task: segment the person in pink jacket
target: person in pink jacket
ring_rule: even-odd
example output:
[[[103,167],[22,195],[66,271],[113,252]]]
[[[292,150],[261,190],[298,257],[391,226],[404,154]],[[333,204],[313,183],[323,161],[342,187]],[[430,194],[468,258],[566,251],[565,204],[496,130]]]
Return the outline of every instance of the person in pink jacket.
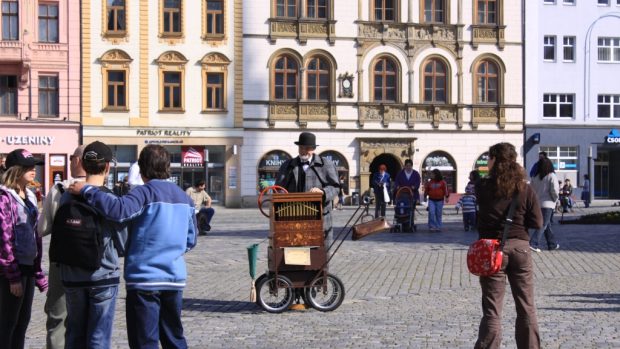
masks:
[[[25,187],[35,179],[36,174],[35,165],[40,164],[31,153],[24,149],[17,149],[8,154],[5,161],[6,171],[2,176],[0,188],[0,329],[2,343],[0,347],[13,348],[23,348],[24,344],[26,331],[30,320],[35,284],[42,293],[47,290],[47,279],[41,269],[42,247],[42,239],[37,235],[36,227],[38,214],[37,201],[34,193]]]

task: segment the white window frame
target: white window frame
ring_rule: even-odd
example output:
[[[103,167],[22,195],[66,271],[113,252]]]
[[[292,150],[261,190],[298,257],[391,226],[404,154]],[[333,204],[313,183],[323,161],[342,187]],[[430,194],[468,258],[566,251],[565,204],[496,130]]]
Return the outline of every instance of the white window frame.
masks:
[[[555,5],[556,1],[555,3],[555,0],[543,0],[543,4],[548,5]]]
[[[543,118],[548,119],[573,119],[575,114],[576,107],[575,102],[575,94],[567,94],[547,93],[543,94]],[[555,116],[549,116],[545,115],[544,110],[545,105],[555,105]],[[567,105],[572,105],[572,115],[568,116],[562,116],[560,110],[561,112],[561,107]]]
[[[552,162],[556,171],[560,172],[564,172],[577,171],[579,167],[579,157],[578,146],[541,146],[539,151],[543,151],[547,153],[547,156]],[[574,164],[574,168],[566,169],[565,163]]]
[[[576,48],[576,37],[574,36],[564,36],[563,39],[563,47],[562,54],[563,62],[575,62]],[[566,49],[570,49],[572,54],[572,58],[567,60],[566,55]],[[567,44],[567,40],[572,41]]]
[[[546,62],[555,62],[556,60],[556,36],[552,35],[545,35],[543,41],[543,60]],[[546,57],[546,49],[548,48],[552,48],[553,50],[553,57],[550,59]]]
[[[575,4],[575,0],[563,0],[563,5],[570,6],[574,6]]]
[[[597,102],[597,118],[600,120],[620,120],[620,95],[598,95]],[[609,117],[605,117],[601,116],[599,110],[601,106],[609,106]],[[616,116],[615,114],[619,114]]]
[[[597,44],[597,61],[600,63],[620,63],[620,37],[598,37]],[[608,51],[607,54],[609,58],[608,60],[601,60],[601,53],[605,51],[602,50]]]

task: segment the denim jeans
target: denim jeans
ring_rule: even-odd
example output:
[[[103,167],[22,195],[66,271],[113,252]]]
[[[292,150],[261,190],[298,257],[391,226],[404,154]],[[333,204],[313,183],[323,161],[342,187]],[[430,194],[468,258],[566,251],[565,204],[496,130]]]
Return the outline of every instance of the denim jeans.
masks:
[[[476,212],[464,212],[463,215],[463,221],[465,230],[475,229],[476,227]]]
[[[88,288],[65,288],[67,308],[66,341],[65,349],[77,348],[99,348],[103,349],[110,348],[111,344],[111,337],[114,319],[115,307],[118,290],[118,285]]]
[[[428,222],[429,228],[434,229],[432,228],[440,229],[442,226],[442,212],[444,204],[444,200],[432,200],[428,199]]]
[[[187,348],[186,340],[183,333],[183,329],[181,321],[181,314],[183,290],[163,290],[157,291],[135,290],[127,290],[126,307],[126,311],[127,331],[130,348],[151,349],[158,349],[160,340],[163,349],[174,348]]]
[[[48,275],[48,288],[44,310],[47,315],[46,327],[47,331],[46,342],[46,347],[50,349],[64,349],[65,345],[65,323],[67,315],[66,302],[64,287],[62,283],[60,267],[57,263],[50,263]]]
[[[210,230],[210,223],[215,212],[213,208],[209,207],[209,208],[204,207],[199,210],[199,211],[197,215],[198,225],[199,223],[199,229],[202,231],[206,231]]]
[[[13,349],[24,348],[24,344],[26,332],[31,316],[32,305],[35,285],[34,277],[26,276],[22,276],[23,297],[15,297],[10,291],[10,284],[5,277],[0,276],[0,349]]]
[[[553,213],[553,209],[549,208],[542,208],[543,222],[543,226],[539,229],[533,232],[530,238],[530,245],[534,248],[539,248],[541,236],[544,233],[547,243],[548,249],[552,249],[557,245],[557,241],[553,232],[551,228],[550,221]]]

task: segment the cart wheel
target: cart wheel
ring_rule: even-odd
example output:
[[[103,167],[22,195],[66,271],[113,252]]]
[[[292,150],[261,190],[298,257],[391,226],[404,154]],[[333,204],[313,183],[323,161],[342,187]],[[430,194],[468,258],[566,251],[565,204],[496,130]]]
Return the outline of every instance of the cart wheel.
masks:
[[[277,192],[284,193],[288,193],[288,191],[284,188],[280,186],[276,185],[272,185],[262,190],[258,198],[258,206],[260,211],[265,217],[269,218],[271,216],[263,210],[263,205],[267,202],[271,202],[270,198],[266,199],[262,199],[265,194]]]
[[[260,280],[256,287],[257,291],[257,302],[265,311],[272,313],[280,313],[288,309],[292,303],[294,298],[294,290],[292,287],[292,283],[289,278],[282,275],[277,275],[277,281],[273,274],[263,278],[259,278]]]
[[[324,278],[321,276],[314,279],[310,285],[305,291],[305,298],[312,307],[322,312],[332,311],[339,307],[343,301],[345,294],[344,286],[340,279],[334,275],[328,273],[327,278],[327,284],[325,288],[323,284]]]

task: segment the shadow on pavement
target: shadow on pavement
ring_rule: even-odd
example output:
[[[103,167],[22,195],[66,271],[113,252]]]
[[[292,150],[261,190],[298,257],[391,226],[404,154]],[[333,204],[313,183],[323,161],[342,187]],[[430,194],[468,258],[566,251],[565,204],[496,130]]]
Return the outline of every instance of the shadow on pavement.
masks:
[[[183,311],[198,311],[205,312],[228,313],[260,312],[261,308],[255,303],[247,301],[233,301],[206,299],[184,298],[182,307]]]

